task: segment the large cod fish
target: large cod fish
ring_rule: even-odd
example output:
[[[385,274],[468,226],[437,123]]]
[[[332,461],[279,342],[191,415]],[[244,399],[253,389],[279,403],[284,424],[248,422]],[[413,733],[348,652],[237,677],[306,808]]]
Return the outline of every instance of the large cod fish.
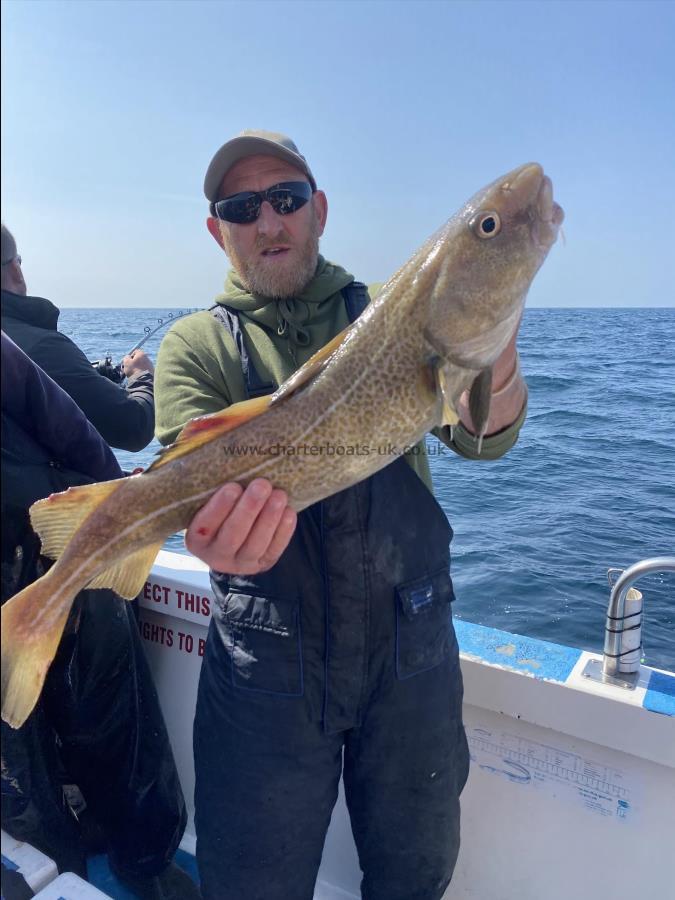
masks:
[[[21,726],[37,702],[75,597],[82,588],[110,588],[127,599],[136,597],[166,536],[186,528],[194,514],[225,481],[236,481],[244,485],[261,475],[288,493],[290,505],[298,511],[373,474],[436,426],[457,424],[458,399],[469,388],[470,408],[480,443],[489,416],[491,367],[512,336],[520,318],[529,286],[556,238],[564,213],[553,200],[551,182],[538,164],[529,163],[500,178],[476,194],[390,279],[357,321],[328,344],[270,396],[233,405],[223,412],[189,421],[174,444],[162,452],[145,473],[118,480],[70,489],[33,504],[29,514],[45,555],[57,560],[49,572],[8,601],[2,609],[2,718],[15,728]],[[349,447],[389,447],[393,454],[368,453],[333,455],[287,452],[291,447],[331,445]]]

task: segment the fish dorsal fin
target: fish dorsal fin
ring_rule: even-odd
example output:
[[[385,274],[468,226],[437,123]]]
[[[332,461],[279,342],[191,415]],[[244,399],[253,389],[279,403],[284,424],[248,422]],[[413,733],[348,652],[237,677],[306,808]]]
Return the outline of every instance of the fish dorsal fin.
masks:
[[[220,412],[197,417],[189,421],[179,434],[175,442],[159,452],[158,456],[147,471],[152,471],[189,453],[266,412],[270,405],[271,395],[266,395],[261,397],[233,404]]]
[[[158,456],[147,471],[156,469],[196,449],[217,437],[223,435],[267,411],[270,406],[275,405],[296,393],[299,389],[312,380],[324,369],[330,359],[346,338],[352,327],[348,326],[317,352],[272,394],[234,404],[221,412],[198,417],[188,422],[178,436],[175,443],[160,451]]]
[[[333,355],[343,342],[353,327],[348,326],[314,354],[294,373],[282,384],[272,396],[271,403],[275,405],[295,393],[312,380],[326,367]]]
[[[41,540],[41,553],[49,558],[58,559],[69,541],[88,516],[122,484],[122,479],[69,488],[65,492],[53,494],[33,504],[30,508],[29,513],[32,527]]]

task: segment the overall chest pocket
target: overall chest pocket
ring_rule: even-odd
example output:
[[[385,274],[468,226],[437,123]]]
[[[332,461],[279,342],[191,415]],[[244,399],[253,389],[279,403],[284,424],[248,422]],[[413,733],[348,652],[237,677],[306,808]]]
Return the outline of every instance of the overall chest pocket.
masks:
[[[230,652],[232,680],[233,686],[240,689],[283,695],[299,696],[303,695],[302,649],[298,600],[256,595],[230,591],[222,609],[223,617],[222,621],[227,637],[226,644]]]
[[[405,679],[440,665],[449,653],[451,642],[455,640],[451,620],[450,604],[454,597],[450,575],[446,569],[433,574],[396,586],[396,674],[398,679]]]

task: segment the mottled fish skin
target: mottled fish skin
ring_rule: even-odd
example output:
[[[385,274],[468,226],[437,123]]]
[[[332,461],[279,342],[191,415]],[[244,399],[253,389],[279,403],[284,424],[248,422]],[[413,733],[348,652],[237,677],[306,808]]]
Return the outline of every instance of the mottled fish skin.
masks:
[[[288,396],[274,395],[267,411],[223,434],[215,428],[213,439],[171,460],[171,448],[147,472],[121,480],[113,491],[94,508],[74,534],[47,577],[51,580],[40,599],[13,613],[13,640],[29,644],[46,631],[60,628],[75,595],[111,565],[142,548],[159,544],[169,535],[186,527],[195,513],[224,482],[236,481],[244,485],[261,476],[288,493],[290,505],[298,511],[371,475],[442,422],[444,406],[455,414],[460,396],[482,371],[490,368],[512,336],[521,315],[528,287],[556,238],[564,214],[552,199],[551,183],[538,164],[530,162],[495,181],[471,198],[387,283],[342,340],[321,371]],[[495,236],[480,236],[477,230],[486,215],[502,223]],[[311,453],[309,447],[345,447],[341,454]],[[7,713],[15,727],[20,714]],[[119,582],[108,583],[122,594]],[[6,684],[3,674],[3,719]],[[40,510],[49,500],[35,504]]]

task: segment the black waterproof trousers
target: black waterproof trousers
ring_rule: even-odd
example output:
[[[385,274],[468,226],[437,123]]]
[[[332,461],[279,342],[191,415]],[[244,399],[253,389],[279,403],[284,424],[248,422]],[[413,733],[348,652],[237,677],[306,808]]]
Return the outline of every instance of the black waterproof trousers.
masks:
[[[402,458],[366,481],[304,511],[290,546],[273,570],[254,577],[213,576],[216,603],[201,674],[195,729],[197,855],[204,900],[311,900],[341,773],[363,875],[362,894],[366,900],[439,900],[450,881],[459,849],[459,796],[467,777],[469,757],[461,718],[462,684],[450,606],[449,545],[452,533],[441,508]]]
[[[83,591],[79,596],[38,704],[21,729],[14,730],[2,722],[2,827],[15,838],[31,843],[56,861],[60,871],[74,871],[86,878],[85,856],[78,825],[63,797],[62,783],[77,783],[90,811],[106,836],[111,863],[120,873],[145,877],[160,873],[173,858],[187,823],[185,805],[159,703],[130,604],[108,591]]]

